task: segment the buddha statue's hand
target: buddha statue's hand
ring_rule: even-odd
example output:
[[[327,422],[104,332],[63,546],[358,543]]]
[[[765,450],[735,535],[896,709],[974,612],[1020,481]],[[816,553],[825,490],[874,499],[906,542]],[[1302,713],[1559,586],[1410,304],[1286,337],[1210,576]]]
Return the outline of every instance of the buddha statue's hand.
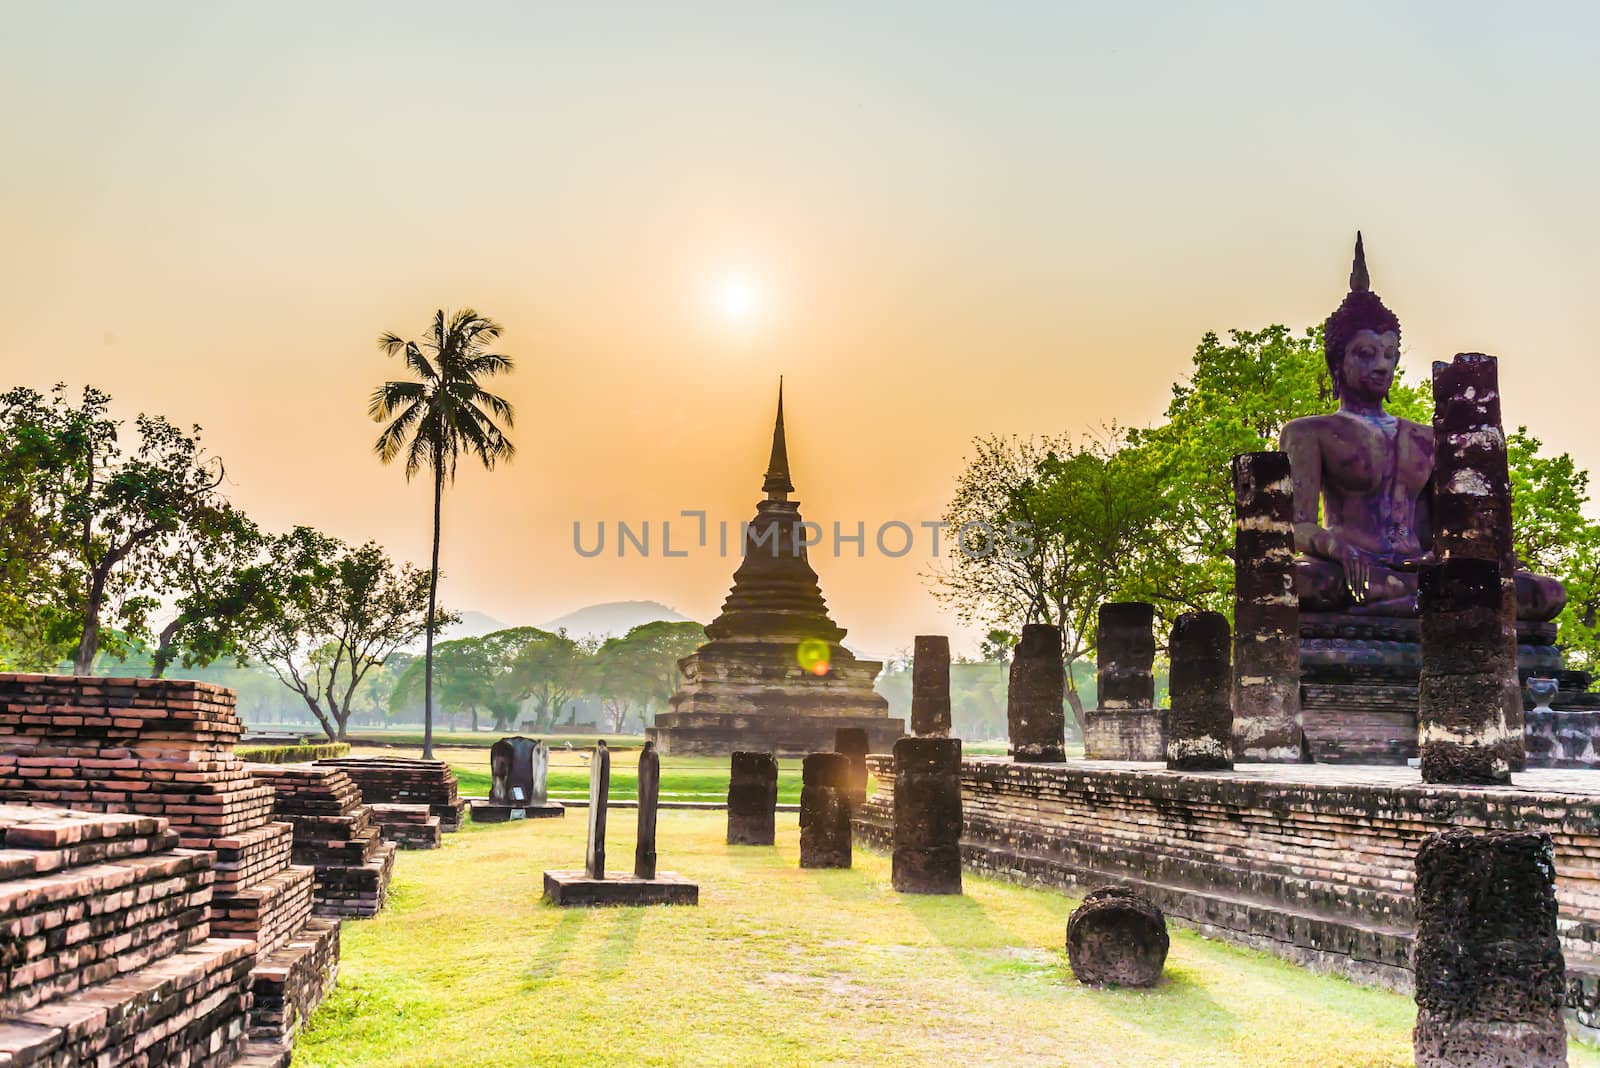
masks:
[[[1366,602],[1372,576],[1372,565],[1366,554],[1348,545],[1344,545],[1337,557],[1343,568],[1347,586],[1354,600],[1358,603]]]

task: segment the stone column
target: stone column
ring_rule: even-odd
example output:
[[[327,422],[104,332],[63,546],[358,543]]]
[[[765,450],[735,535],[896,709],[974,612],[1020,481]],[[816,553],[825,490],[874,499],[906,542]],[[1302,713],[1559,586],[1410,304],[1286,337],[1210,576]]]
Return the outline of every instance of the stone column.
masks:
[[[1227,618],[1214,611],[1182,614],[1175,623],[1169,637],[1170,668],[1167,767],[1172,770],[1226,770],[1232,768],[1230,634]]]
[[[1057,762],[1065,760],[1063,703],[1065,682],[1059,629],[1049,624],[1026,624],[1014,653],[1009,678],[1007,710],[1012,756],[1015,762]]]
[[[892,859],[892,885],[899,892],[934,894],[959,894],[962,890],[960,841],[963,825],[961,790],[961,740],[946,738],[902,738],[895,743],[894,844]]]
[[[1456,828],[1428,836],[1417,853],[1415,885],[1417,928],[1414,961],[1417,1016],[1412,1039],[1417,1068],[1516,1065],[1520,1068],[1554,1068],[1569,1063],[1562,1011],[1565,998],[1565,965],[1558,935],[1553,846],[1548,834],[1519,832],[1473,833]]]
[[[1155,650],[1153,605],[1143,602],[1112,602],[1099,605],[1097,617],[1097,707],[1084,710],[1085,756],[1090,759],[1134,760],[1164,760],[1166,744],[1161,712],[1155,707],[1153,666]]]
[[[592,879],[601,880],[605,879],[605,844],[610,762],[610,755],[604,740],[598,740],[591,762],[591,779],[588,827],[588,838],[585,868],[587,876]]]
[[[950,673],[950,651],[948,637],[943,635],[920,635],[915,637],[912,676],[911,725],[913,734],[919,737],[948,737],[951,728]]]
[[[634,875],[641,879],[654,879],[656,874],[656,832],[659,795],[660,763],[653,741],[646,741],[640,755],[637,778],[638,817]]]
[[[1097,706],[1104,711],[1153,708],[1155,704],[1155,683],[1153,670],[1155,651],[1153,604],[1145,602],[1112,602],[1099,605],[1097,617]]]
[[[1301,761],[1299,613],[1295,571],[1293,488],[1289,459],[1283,451],[1244,453],[1233,458],[1232,470],[1235,500],[1235,596],[1233,654],[1234,754],[1244,761],[1292,763]]]
[[[849,758],[837,753],[810,754],[803,760],[800,808],[800,867],[805,868],[850,868],[852,863],[851,807],[849,800]]]
[[[775,840],[775,809],[777,798],[778,767],[773,754],[764,752],[734,752],[732,756],[728,804],[727,844],[773,845]]]
[[[1505,785],[1510,782],[1509,734],[1504,715],[1503,688],[1504,661],[1503,602],[1499,564],[1492,560],[1454,558],[1425,566],[1419,577],[1422,664],[1419,692],[1419,744],[1422,778],[1425,783]]]
[[[1507,735],[1503,748],[1508,767],[1515,772],[1525,767],[1524,711],[1517,671],[1516,606],[1511,515],[1512,500],[1498,386],[1497,359],[1480,353],[1457,354],[1450,363],[1433,363],[1434,437],[1432,518],[1435,556],[1440,560],[1463,558],[1494,561],[1501,567],[1501,646],[1490,669],[1498,675]]]
[[[869,734],[865,728],[844,727],[835,729],[835,751],[849,758],[848,796],[852,807],[857,809],[865,803],[868,772],[866,759],[870,746]]]

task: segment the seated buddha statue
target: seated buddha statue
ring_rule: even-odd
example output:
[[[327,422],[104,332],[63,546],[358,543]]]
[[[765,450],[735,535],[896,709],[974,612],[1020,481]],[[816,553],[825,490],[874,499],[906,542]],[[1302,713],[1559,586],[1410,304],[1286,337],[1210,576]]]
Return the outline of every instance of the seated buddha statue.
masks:
[[[1400,338],[1400,321],[1371,290],[1361,239],[1358,233],[1349,293],[1324,325],[1324,352],[1339,410],[1333,413],[1290,420],[1282,430],[1279,447],[1289,455],[1293,480],[1297,582],[1301,611],[1391,616],[1415,616],[1418,570],[1433,557],[1430,506],[1434,435],[1431,427],[1389,414],[1383,407],[1396,376]],[[1515,573],[1518,619],[1530,621],[1552,620],[1565,606],[1566,593],[1559,580],[1519,570]]]

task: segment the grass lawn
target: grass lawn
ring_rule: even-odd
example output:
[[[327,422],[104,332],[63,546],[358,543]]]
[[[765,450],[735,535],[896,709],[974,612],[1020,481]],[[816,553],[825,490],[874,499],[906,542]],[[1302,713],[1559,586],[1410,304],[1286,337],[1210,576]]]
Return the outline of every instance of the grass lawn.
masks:
[[[1409,998],[1310,973],[1269,957],[1175,930],[1165,980],[1151,992],[1090,990],[1072,981],[1061,947],[1072,901],[1060,894],[969,876],[965,897],[912,897],[890,890],[888,859],[858,851],[853,871],[802,871],[797,866],[797,825],[793,814],[780,814],[776,848],[728,847],[722,812],[664,811],[660,817],[660,866],[699,880],[700,906],[563,911],[540,903],[541,871],[582,866],[583,818],[479,826],[448,836],[441,850],[400,854],[389,908],[374,920],[346,922],[339,985],[298,1041],[296,1066],[713,1065],[1247,1065],[1408,1066],[1414,1008]],[[609,854],[618,871],[631,868],[634,820],[621,810],[613,817]],[[1593,1052],[1573,1046],[1573,1065],[1600,1065]]]
[[[726,801],[730,775],[729,760],[725,757],[663,757],[660,797],[665,801]],[[589,752],[553,750],[547,782],[548,795],[555,800],[586,799],[589,795]],[[489,750],[480,748],[437,746],[436,757],[447,762],[457,775],[460,792],[465,796],[487,796],[490,791]],[[613,800],[634,800],[637,796],[637,750],[613,751],[609,795]],[[779,762],[779,803],[798,803],[801,786],[801,761],[785,760]],[[391,750],[358,746],[351,751],[354,756],[397,755]]]

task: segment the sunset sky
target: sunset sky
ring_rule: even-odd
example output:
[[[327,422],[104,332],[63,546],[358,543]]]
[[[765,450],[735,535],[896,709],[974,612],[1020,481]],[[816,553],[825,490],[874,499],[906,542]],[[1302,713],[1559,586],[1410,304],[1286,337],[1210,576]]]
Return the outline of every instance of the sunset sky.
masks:
[[[500,321],[519,370],[500,385],[517,407],[517,460],[491,475],[467,469],[446,499],[442,596],[449,606],[533,624],[598,601],[654,598],[706,622],[722,602],[735,561],[701,549],[679,559],[576,555],[572,523],[660,521],[697,507],[736,526],[758,499],[779,373],[785,375],[790,457],[804,516],[827,525],[936,519],[975,434],[1073,432],[1156,419],[1204,330],[1320,322],[1344,294],[1354,230],[1364,230],[1375,288],[1402,318],[1410,373],[1463,349],[1500,354],[1506,418],[1600,470],[1594,306],[1600,290],[1600,10],[1591,5],[1417,4],[570,4],[14,4],[6,4],[0,56],[0,385],[97,384],[128,418],[142,409],[203,426],[206,446],[226,461],[232,499],[272,529],[304,523],[426,563],[429,491],[374,458],[365,398],[397,366],[375,348],[380,331],[419,335],[436,307],[472,306]],[[962,632],[928,594],[926,542],[904,558],[813,553],[824,591],[853,648],[881,656],[909,646],[914,633]]]

